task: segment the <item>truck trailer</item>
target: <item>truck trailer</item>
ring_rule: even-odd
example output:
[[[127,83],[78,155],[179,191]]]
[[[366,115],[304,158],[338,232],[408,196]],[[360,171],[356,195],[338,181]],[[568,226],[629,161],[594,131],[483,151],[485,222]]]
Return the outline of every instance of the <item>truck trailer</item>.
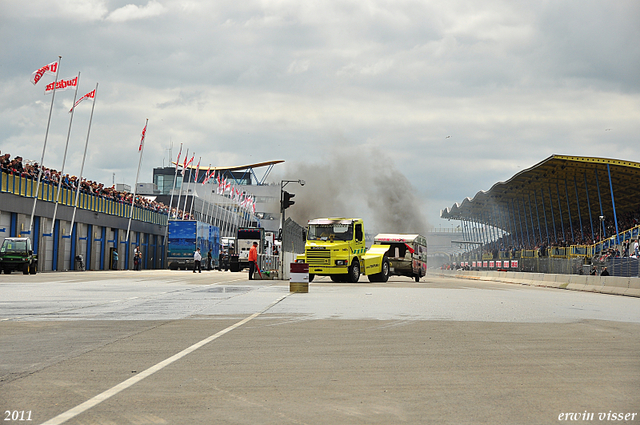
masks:
[[[253,242],[257,242],[257,252],[259,255],[264,253],[265,239],[265,233],[264,228],[256,227],[240,227],[237,232],[237,236],[235,241],[236,249],[235,253],[230,254],[230,270],[233,272],[237,272],[249,267],[248,257],[249,251],[253,244]]]
[[[427,265],[427,238],[418,234],[378,234],[374,239],[374,245],[382,245],[389,246],[386,255],[389,260],[390,266],[390,275],[413,277],[417,283],[421,278],[426,275]]]
[[[168,265],[171,270],[182,270],[193,269],[194,265],[194,254],[196,248],[200,248],[202,257],[203,265],[206,265],[207,257],[209,250],[211,250],[212,256],[212,267],[217,266],[219,257],[220,243],[220,239],[219,228],[210,224],[194,220],[169,220],[167,255],[167,261]]]

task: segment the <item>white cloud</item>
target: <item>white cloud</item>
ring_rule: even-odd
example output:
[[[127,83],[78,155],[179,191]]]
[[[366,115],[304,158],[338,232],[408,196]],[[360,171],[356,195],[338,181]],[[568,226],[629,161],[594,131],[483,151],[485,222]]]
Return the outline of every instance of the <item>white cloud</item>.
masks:
[[[61,74],[66,77],[82,70],[80,91],[89,91],[96,81],[100,82],[88,165],[93,179],[109,182],[114,171],[118,181],[135,178],[136,160],[127,149],[137,149],[140,129],[149,117],[148,147],[143,163],[150,181],[152,167],[168,162],[166,149],[170,140],[203,154],[203,161],[221,165],[278,159],[303,162],[322,157],[318,153],[349,145],[378,150],[411,180],[419,194],[429,195],[430,223],[438,225],[437,211],[510,177],[516,171],[531,166],[554,153],[611,157],[638,161],[637,138],[640,115],[640,43],[640,7],[637,2],[592,3],[452,0],[326,0],[318,3],[289,0],[245,0],[237,2],[182,0],[101,0],[0,0],[0,39],[6,40],[0,76],[5,82],[0,89],[0,150],[24,155],[41,150],[48,105],[40,86],[34,88],[27,80],[32,71],[62,55]],[[53,167],[60,163],[59,144],[65,140],[71,92],[57,95],[47,156]],[[90,108],[78,109],[73,131],[83,132]]]
[[[3,0],[0,5],[0,13],[6,18],[33,18],[38,19],[47,18],[68,19],[80,21],[94,21],[102,19],[107,14],[107,9],[104,0],[58,0],[54,2],[47,0]]]
[[[161,15],[167,12],[167,9],[161,4],[154,0],[150,0],[144,8],[133,4],[129,4],[110,13],[106,18],[107,21],[116,22],[124,22],[134,20],[144,19]]]

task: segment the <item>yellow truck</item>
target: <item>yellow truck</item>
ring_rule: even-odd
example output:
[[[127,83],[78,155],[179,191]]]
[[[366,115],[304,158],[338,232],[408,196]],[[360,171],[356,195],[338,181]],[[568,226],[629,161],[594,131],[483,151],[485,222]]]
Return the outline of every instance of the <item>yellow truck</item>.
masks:
[[[309,281],[311,282],[315,276],[329,276],[333,282],[342,282],[357,283],[361,274],[367,275],[370,282],[386,282],[389,276],[390,268],[386,252],[390,249],[390,245],[375,245],[366,251],[363,219],[357,218],[317,218],[309,221],[305,246],[305,254],[297,257],[296,262],[309,264]]]

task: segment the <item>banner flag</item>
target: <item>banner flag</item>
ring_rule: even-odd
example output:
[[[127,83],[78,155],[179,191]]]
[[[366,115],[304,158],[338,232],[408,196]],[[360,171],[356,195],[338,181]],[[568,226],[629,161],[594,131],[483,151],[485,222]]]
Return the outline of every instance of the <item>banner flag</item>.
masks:
[[[55,90],[59,91],[64,90],[75,89],[78,83],[78,76],[72,78],[64,80],[64,79],[54,82],[48,84],[45,89],[45,94],[51,94],[54,90],[54,85],[55,83]]]
[[[53,62],[33,72],[31,79],[32,84],[36,85],[45,74],[50,74],[55,75],[57,71],[58,66],[58,62]]]
[[[211,166],[209,166],[205,175],[205,177],[202,183],[202,184],[206,184],[214,175],[215,173],[215,169],[214,171],[210,171]]]
[[[95,97],[96,90],[94,88],[94,90],[86,94],[78,100],[76,102],[73,106],[69,111],[69,113],[71,113],[75,107],[79,104],[85,99],[94,99]]]
[[[143,130],[142,131],[141,140],[139,148],[139,151],[143,150],[142,149],[145,137],[147,128],[147,124],[145,124],[145,126]]]
[[[201,158],[200,158],[196,168],[195,178],[194,179],[194,183],[198,183],[197,182],[199,171],[200,166]]]

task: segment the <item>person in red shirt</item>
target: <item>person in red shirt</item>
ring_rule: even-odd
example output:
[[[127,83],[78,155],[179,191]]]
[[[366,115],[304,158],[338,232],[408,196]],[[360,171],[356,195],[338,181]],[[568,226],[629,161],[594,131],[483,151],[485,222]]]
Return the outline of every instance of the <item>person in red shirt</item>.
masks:
[[[257,265],[257,246],[258,246],[257,242],[253,242],[253,246],[250,248],[248,257],[249,265],[249,280],[253,280],[253,275],[256,269]]]

